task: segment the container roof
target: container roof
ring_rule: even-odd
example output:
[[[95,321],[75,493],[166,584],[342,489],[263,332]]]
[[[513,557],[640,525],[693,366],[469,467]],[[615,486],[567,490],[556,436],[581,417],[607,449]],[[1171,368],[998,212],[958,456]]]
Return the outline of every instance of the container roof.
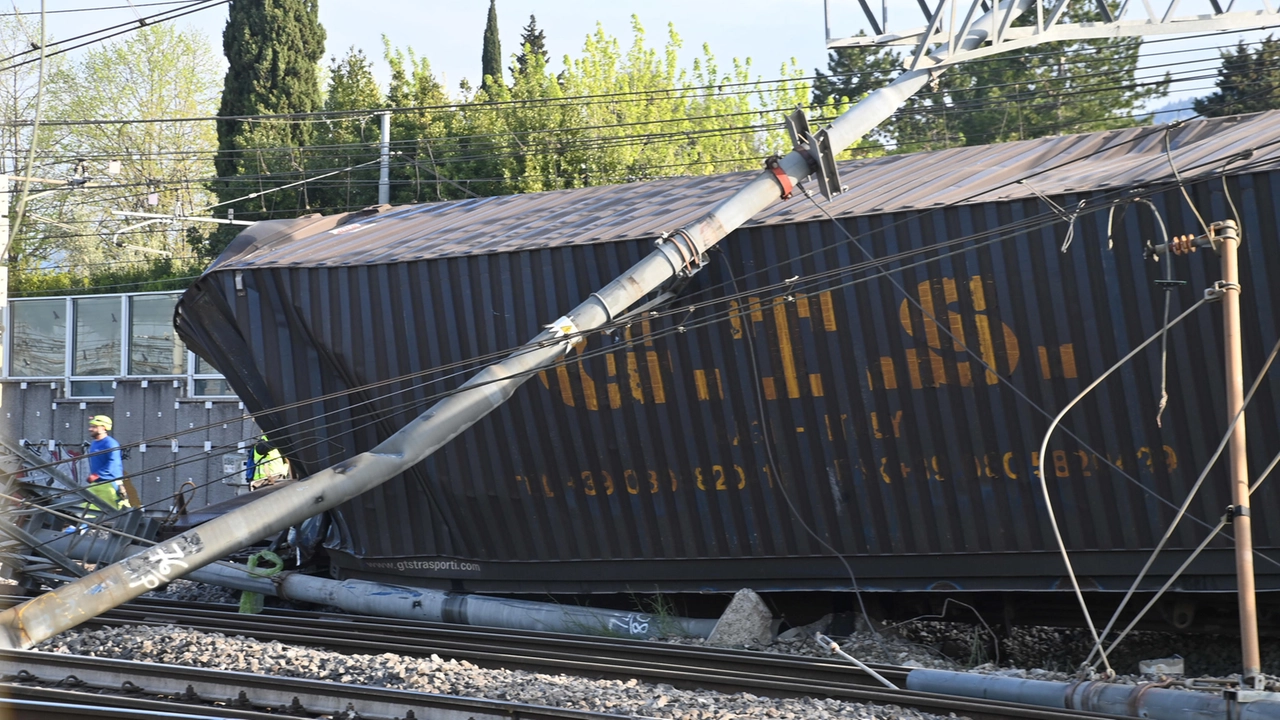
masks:
[[[331,267],[378,264],[654,237],[694,221],[745,184],[755,171],[722,175],[670,178],[619,185],[400,206],[377,213],[357,213],[267,224],[247,232],[263,240],[236,244],[217,262],[217,270],[238,267]],[[1025,198],[1040,194],[1051,196],[1170,182],[1176,165],[1184,180],[1219,171],[1228,163],[1232,174],[1270,169],[1280,161],[1280,110],[1253,114],[1193,121],[1178,125],[1152,126],[841,162],[839,172],[848,191],[824,206],[832,215],[845,217]],[[816,204],[798,194],[792,200],[776,203],[755,216],[746,226],[812,221],[826,217]]]

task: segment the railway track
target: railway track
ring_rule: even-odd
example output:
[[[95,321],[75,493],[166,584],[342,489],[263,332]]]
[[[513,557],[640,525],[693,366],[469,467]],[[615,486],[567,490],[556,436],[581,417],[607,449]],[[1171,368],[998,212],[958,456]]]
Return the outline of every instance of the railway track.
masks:
[[[66,717],[95,717],[82,712],[108,713],[114,710],[132,714],[120,715],[100,714],[96,717],[138,717],[144,712],[177,713],[177,717],[258,718],[281,717],[407,720],[411,718],[465,718],[477,720],[555,720],[617,720],[617,715],[374,687],[357,686],[321,681],[81,656],[0,649],[0,669],[3,673],[2,694],[10,698],[20,697],[31,711],[40,708],[56,718],[59,710],[67,711]]]
[[[778,697],[817,697],[882,705],[894,705],[942,715],[952,713],[980,720],[1102,718],[1115,716],[937,695],[885,687],[845,661],[571,635],[368,618],[356,616],[271,609],[260,615],[242,615],[223,606],[178,604],[150,599],[135,602],[96,618],[92,624],[111,627],[138,625],[179,627],[356,654],[388,653],[424,657],[434,654],[467,661],[481,667],[514,669],[553,674],[571,674],[593,678],[634,679],[651,684],[664,683],[683,689],[697,689]],[[881,675],[903,688],[909,668],[874,666]],[[362,708],[361,717],[375,716]]]

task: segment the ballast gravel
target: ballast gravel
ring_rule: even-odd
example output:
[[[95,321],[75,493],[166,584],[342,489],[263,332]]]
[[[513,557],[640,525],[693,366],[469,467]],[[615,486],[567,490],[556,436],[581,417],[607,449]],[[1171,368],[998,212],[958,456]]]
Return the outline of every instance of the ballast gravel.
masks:
[[[231,657],[251,659],[239,665],[201,665],[412,689],[661,718],[722,718],[849,717],[902,718],[934,717],[908,710],[822,702],[802,704],[754,697],[685,692],[665,686],[590,681],[577,678],[479,669],[464,662],[431,658],[437,666],[426,675],[377,672],[382,662],[363,656],[345,656],[314,650],[283,651],[290,661],[263,666],[265,656],[244,649]],[[843,651],[865,662],[971,672],[1040,680],[1065,681],[1081,679],[1078,666],[1092,646],[1085,629],[1018,626],[999,636],[988,626],[918,619],[874,633],[864,629],[836,637]],[[1231,678],[1238,665],[1238,641],[1227,636],[1136,631],[1111,658],[1119,682],[1128,684],[1166,679],[1136,674],[1138,660],[1174,656],[1184,657],[1188,677]],[[46,644],[51,651],[127,658],[138,649],[126,639],[82,633],[77,640],[70,633]],[[741,649],[772,653],[832,657],[832,651],[812,640],[813,631],[826,632],[830,616],[815,624],[784,634],[772,644],[750,644]],[[235,603],[238,593],[181,579],[150,595],[188,602]],[[196,653],[164,648],[173,659],[155,659],[156,644],[153,640],[138,659],[179,664],[202,664],[201,658],[221,658],[221,651]],[[1263,641],[1264,672],[1280,675],[1280,642]],[[259,644],[249,640],[210,635],[224,643]],[[679,639],[666,641],[701,646],[705,640]],[[400,665],[416,669],[418,660],[400,658]],[[322,656],[346,659],[316,662],[306,659]],[[350,667],[374,667],[370,674]],[[169,630],[181,638],[184,631]]]
[[[876,706],[821,699],[775,699],[744,693],[730,695],[705,691],[686,691],[664,684],[652,685],[636,681],[592,680],[574,676],[539,674],[516,670],[482,669],[470,663],[436,656],[421,658],[393,655],[352,655],[176,628],[130,626],[66,632],[37,646],[39,651],[228,670],[499,700],[551,707],[671,720],[824,719],[831,718],[941,720],[939,716],[893,706]]]

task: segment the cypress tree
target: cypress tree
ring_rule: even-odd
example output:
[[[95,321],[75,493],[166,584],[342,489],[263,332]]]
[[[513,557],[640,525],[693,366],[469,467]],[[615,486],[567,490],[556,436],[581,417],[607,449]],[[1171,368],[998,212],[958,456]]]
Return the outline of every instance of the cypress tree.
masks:
[[[496,0],[491,0],[483,39],[482,58],[482,74],[484,78],[481,84],[481,89],[488,89],[491,83],[501,85],[503,80],[502,57],[496,8]]]
[[[531,13],[529,24],[523,28],[523,32],[521,40],[521,51],[516,58],[516,65],[510,68],[512,75],[517,78],[524,75],[528,67],[531,57],[535,55],[540,57],[544,66],[549,60],[549,56],[545,46],[545,36],[543,31],[536,26],[536,17]]]
[[[298,149],[310,143],[313,130],[311,123],[251,122],[233,119],[238,116],[312,112],[322,108],[317,66],[323,54],[326,35],[318,20],[318,0],[231,0],[223,38],[224,52],[228,63],[217,124],[219,151],[215,163],[220,180],[214,188],[224,202],[273,185],[296,181],[303,164]],[[274,192],[235,206],[238,217],[249,219],[291,216],[307,207],[305,189]],[[276,182],[261,182],[259,176],[281,173]],[[235,176],[254,175],[252,183],[235,182]]]

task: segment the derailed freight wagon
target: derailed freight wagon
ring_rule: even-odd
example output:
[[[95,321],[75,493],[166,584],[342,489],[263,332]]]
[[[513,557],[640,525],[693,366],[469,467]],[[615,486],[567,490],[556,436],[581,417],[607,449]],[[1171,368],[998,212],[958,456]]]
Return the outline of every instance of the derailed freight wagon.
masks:
[[[848,192],[829,203],[797,197],[773,207],[728,237],[676,295],[577,346],[564,366],[535,376],[506,404],[414,469],[332,512],[325,548],[334,575],[473,591],[574,592],[839,589],[853,585],[842,554],[866,589],[1057,590],[1063,574],[1037,481],[1038,448],[1050,417],[1105,368],[1161,328],[1167,292],[1174,316],[1198,300],[1220,272],[1211,252],[1173,258],[1173,274],[1187,285],[1164,289],[1165,266],[1144,259],[1144,241],[1164,242],[1149,199],[1172,234],[1202,232],[1170,169],[1175,165],[1206,222],[1237,217],[1243,227],[1242,271],[1246,380],[1251,380],[1280,332],[1273,278],[1280,277],[1280,112],[848,162],[840,166]],[[651,250],[655,237],[691,221],[742,184],[739,174],[407,206],[259,224],[243,233],[179,302],[176,324],[185,343],[224,374],[260,423],[305,474],[374,447],[491,359],[502,356]],[[1161,352],[1146,351],[1079,405],[1050,444],[1045,471],[1068,546],[1087,587],[1126,589],[1214,450],[1226,427],[1220,312],[1210,304],[1168,333],[1168,405],[1159,420]],[[1231,501],[1223,466],[1213,471],[1147,585],[1153,587],[1187,556]],[[1267,483],[1253,497],[1259,588],[1280,590],[1280,492]],[[1247,413],[1251,468],[1256,475],[1280,447],[1276,413],[1280,376],[1265,379]],[[1227,540],[1218,540],[1177,584],[1179,590],[1232,590],[1235,570]]]

